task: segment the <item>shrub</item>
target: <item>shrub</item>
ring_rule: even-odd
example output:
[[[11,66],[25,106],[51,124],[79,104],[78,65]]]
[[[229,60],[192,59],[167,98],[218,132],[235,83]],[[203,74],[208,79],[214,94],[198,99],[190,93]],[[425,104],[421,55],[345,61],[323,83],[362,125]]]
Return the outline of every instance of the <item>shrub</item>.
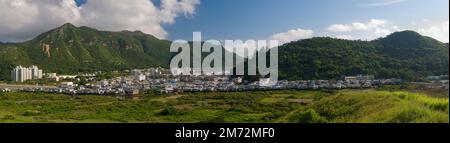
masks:
[[[6,120],[15,120],[16,119],[15,116],[11,115],[6,115],[1,119]]]
[[[312,109],[308,109],[308,110],[298,113],[291,117],[291,120],[293,120],[293,122],[302,123],[324,123],[328,122],[327,119],[319,115],[316,111]]]
[[[159,115],[164,116],[166,116],[177,115],[182,114],[176,110],[173,106],[169,106],[165,107],[160,113],[159,111]]]

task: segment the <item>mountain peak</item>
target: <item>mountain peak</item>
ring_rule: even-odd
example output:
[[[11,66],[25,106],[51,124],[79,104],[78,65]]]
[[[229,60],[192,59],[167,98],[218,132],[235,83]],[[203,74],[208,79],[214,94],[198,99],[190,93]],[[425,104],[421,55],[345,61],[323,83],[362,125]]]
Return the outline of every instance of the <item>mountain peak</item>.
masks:
[[[70,23],[66,23],[64,24],[59,28],[76,28],[76,26]]]
[[[74,25],[70,23],[66,23],[61,26],[55,29],[56,30],[61,32],[67,30],[73,29],[77,29],[78,28]]]
[[[395,32],[387,36],[386,38],[399,37],[405,37],[414,38],[418,38],[422,37],[422,35],[414,31],[408,30],[404,31],[401,31]]]
[[[142,35],[149,35],[144,33],[144,32],[138,30],[132,31],[128,30],[124,30],[120,32],[133,34]]]
[[[425,45],[442,44],[444,44],[430,37],[424,36],[414,31],[406,30],[407,31],[403,31],[395,32],[391,34],[384,38],[382,38],[376,41],[383,43],[397,46],[414,47],[419,47]]]
[[[63,37],[67,34],[74,31],[77,31],[78,28],[74,25],[70,23],[65,23],[65,24],[59,27],[52,30],[51,33],[51,34],[56,35],[60,36],[58,37]]]
[[[66,23],[58,27],[53,29],[54,30],[48,31],[51,32],[52,34],[56,34],[63,35],[68,31],[72,31],[78,28],[74,25],[70,23]],[[45,36],[45,33],[44,34]]]

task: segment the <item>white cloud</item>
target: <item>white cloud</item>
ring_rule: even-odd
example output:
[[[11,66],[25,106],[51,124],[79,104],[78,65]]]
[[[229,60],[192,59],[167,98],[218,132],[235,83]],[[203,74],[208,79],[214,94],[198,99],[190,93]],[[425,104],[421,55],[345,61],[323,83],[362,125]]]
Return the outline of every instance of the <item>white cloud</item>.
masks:
[[[328,27],[327,30],[333,33],[331,36],[342,39],[349,39],[356,40],[354,39],[371,40],[388,35],[394,32],[399,30],[398,26],[395,25],[385,20],[375,19],[370,19],[369,21],[365,22],[356,22],[349,24],[334,24]]]
[[[362,23],[356,22],[357,23],[353,23],[352,26],[353,27],[349,27],[352,29],[357,30],[367,30],[369,28],[368,25]]]
[[[386,6],[396,4],[407,1],[408,0],[380,0],[382,1],[371,3],[367,3],[361,4],[358,6],[367,7],[371,7]]]
[[[157,7],[149,0],[117,0],[113,1],[109,0],[88,0],[88,2],[78,8],[73,0],[0,0],[0,29],[0,39],[6,41],[21,41],[30,39],[39,34],[68,22],[72,23],[79,26],[87,26],[103,30],[115,31],[128,30],[139,30],[163,39],[169,35],[161,25],[164,24],[174,24],[175,18],[181,15],[189,16],[195,14],[196,6],[200,4],[200,0],[161,0],[161,7]]]
[[[443,21],[433,21],[425,20],[421,22],[413,24],[412,29],[415,30],[421,34],[427,36],[434,38],[442,42],[449,42],[449,20]]]
[[[303,29],[297,28],[299,29],[294,29],[284,32],[275,34],[264,40],[278,40],[278,44],[281,45],[294,41],[311,38],[313,37],[314,32],[313,30]],[[253,57],[251,56],[256,53],[254,52],[262,49],[257,49],[256,45],[258,44],[257,41],[251,39],[247,41],[243,41],[243,44],[239,45],[237,45],[235,53],[240,56],[248,56]],[[232,47],[226,47],[225,45],[225,49],[229,51],[233,51]],[[251,55],[245,55],[245,49],[249,51]],[[270,45],[268,46],[273,46],[269,48],[271,48],[275,45]]]
[[[331,32],[326,36],[330,36],[341,39],[355,40],[359,39],[364,40],[371,40],[389,35],[390,34],[397,31],[408,30],[412,30],[417,32],[422,35],[431,37],[442,42],[449,42],[449,20],[423,20],[418,22],[414,22],[409,25],[404,25],[400,28],[389,21],[376,19],[372,19],[367,22],[363,23],[359,22],[355,22],[350,24],[333,24],[326,29]]]
[[[160,16],[162,20],[162,22],[169,23],[174,23],[175,17],[177,17],[178,14],[182,13],[186,16],[188,16],[194,14],[196,6],[196,5],[200,4],[200,1],[198,0],[181,0],[183,1],[175,0],[164,0],[161,2],[162,8]]]
[[[354,37],[350,35],[337,35],[339,36],[335,36],[335,38],[349,40],[354,40]]]
[[[314,31],[313,30],[299,29],[294,29],[286,32],[280,33],[275,34],[268,39],[275,40],[279,40],[280,44],[288,43],[289,42],[296,41],[302,39],[312,38],[314,33]]]
[[[329,32],[330,31],[335,32],[346,32],[351,31],[353,30],[352,26],[348,25],[338,24],[334,24],[328,27]]]
[[[332,32],[344,32],[359,31],[361,30],[366,31],[375,29],[380,28],[382,28],[386,26],[388,22],[384,20],[372,19],[367,22],[368,23],[355,22],[351,24],[334,24],[328,27],[327,29]]]
[[[39,32],[43,32],[42,30],[57,26],[61,23],[68,22],[72,22],[76,21],[80,19],[80,14],[76,5],[74,1],[68,0],[53,1],[49,0],[42,0],[38,1],[34,0],[0,0],[0,39],[3,40],[11,41],[27,39]]]

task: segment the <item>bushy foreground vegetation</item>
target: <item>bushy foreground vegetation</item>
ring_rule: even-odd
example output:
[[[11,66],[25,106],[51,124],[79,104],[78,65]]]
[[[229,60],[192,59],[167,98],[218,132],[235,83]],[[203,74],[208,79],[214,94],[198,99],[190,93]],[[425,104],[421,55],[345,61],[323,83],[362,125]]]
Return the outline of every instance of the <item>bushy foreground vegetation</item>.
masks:
[[[140,100],[126,100],[113,97],[87,96],[72,97],[65,95],[34,93],[0,93],[0,122],[86,122],[90,123],[105,122],[135,122],[158,123],[194,123],[201,122],[214,123],[218,122],[237,123],[314,123],[345,122],[368,122],[383,123],[388,122],[397,123],[426,122],[437,123],[441,122],[449,123],[449,103],[448,98],[437,98],[415,93],[386,91],[364,90],[344,90],[342,91],[282,91],[260,92],[228,93],[194,93],[174,95],[148,95]]]

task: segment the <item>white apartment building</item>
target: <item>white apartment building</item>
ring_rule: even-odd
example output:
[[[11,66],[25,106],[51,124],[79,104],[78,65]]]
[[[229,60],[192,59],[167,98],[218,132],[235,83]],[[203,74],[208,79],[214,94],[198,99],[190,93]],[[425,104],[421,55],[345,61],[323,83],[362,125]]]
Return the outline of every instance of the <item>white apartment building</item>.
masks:
[[[139,74],[141,75],[137,75],[135,79],[139,81],[145,81],[146,80],[146,76],[143,74]]]
[[[37,66],[34,65],[29,68],[31,71],[32,80],[33,79],[42,79],[43,75],[43,74],[42,70],[37,67]]]
[[[43,71],[36,66],[32,65],[34,66],[32,66],[28,68],[22,66],[18,66],[11,71],[11,80],[14,81],[18,82],[22,82],[33,79],[41,79],[43,75]]]

